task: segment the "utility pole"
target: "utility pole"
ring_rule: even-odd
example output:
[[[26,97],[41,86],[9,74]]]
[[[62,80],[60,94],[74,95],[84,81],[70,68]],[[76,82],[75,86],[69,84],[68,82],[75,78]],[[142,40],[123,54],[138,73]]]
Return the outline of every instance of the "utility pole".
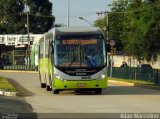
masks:
[[[98,17],[100,16],[101,18],[102,16],[107,14],[109,12],[105,11],[101,12],[103,11],[99,12],[97,12],[95,13],[99,16]]]
[[[109,21],[108,12],[106,18],[107,19],[106,24],[107,37],[107,41],[109,41],[109,35],[108,37],[109,33]]]
[[[109,44],[110,45],[112,50],[113,50],[113,47],[115,43],[113,44],[112,45],[109,41],[109,12],[107,11],[103,11],[105,12],[99,12],[95,13],[98,15],[98,18],[100,15],[101,19],[104,15],[106,18],[106,25],[104,27],[105,32],[106,30],[106,44]],[[107,51],[107,66],[110,66],[110,78],[112,78],[113,68],[113,53],[110,52],[109,54]]]
[[[107,37],[106,35],[107,39],[108,42],[109,40],[109,36],[108,38],[109,32],[109,12],[107,11],[100,11],[102,12],[97,12],[95,13],[99,16],[98,17],[106,16],[106,21],[107,19],[106,24],[106,26],[104,26],[104,30],[105,30],[107,34],[106,33]]]

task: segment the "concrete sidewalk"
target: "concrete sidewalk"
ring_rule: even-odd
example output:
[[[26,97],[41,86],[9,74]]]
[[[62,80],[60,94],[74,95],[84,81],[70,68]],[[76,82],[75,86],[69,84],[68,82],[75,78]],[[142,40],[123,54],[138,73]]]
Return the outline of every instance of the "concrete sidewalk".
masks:
[[[108,80],[108,82],[116,85],[127,86],[135,86],[135,84],[134,83],[130,83],[122,81],[110,80]]]

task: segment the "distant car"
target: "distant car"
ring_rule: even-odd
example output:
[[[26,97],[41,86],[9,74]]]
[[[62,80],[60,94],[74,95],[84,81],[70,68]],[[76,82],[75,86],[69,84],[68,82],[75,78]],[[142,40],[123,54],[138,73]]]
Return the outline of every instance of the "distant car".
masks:
[[[152,74],[153,73],[153,69],[151,65],[149,64],[141,64],[136,67],[140,68],[141,73],[147,74],[150,73]]]
[[[136,67],[147,69],[152,69],[151,65],[149,64],[141,64]]]
[[[149,64],[141,64],[137,66],[138,70],[137,68],[137,79],[138,79],[146,81],[153,81],[154,79],[153,80],[154,76],[153,69],[151,65]]]

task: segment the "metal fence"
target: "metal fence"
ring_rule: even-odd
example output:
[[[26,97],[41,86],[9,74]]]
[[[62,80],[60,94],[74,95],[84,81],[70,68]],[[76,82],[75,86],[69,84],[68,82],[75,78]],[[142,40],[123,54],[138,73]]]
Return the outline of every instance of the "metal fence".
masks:
[[[112,67],[112,71],[110,67],[108,67],[108,76],[111,76],[117,78],[129,79],[138,80],[150,82],[156,84],[160,84],[160,70],[156,69],[150,69],[131,67],[122,67],[124,68],[118,67]]]
[[[3,70],[16,70],[29,71],[37,71],[38,69],[38,67],[34,65],[29,65],[31,66],[27,65],[3,65],[5,66],[0,66],[0,69]]]
[[[108,76],[111,76],[117,78],[129,79],[145,81],[150,82],[156,84],[160,84],[160,69],[150,69],[131,67],[122,67],[124,68],[118,67],[112,67],[112,71],[110,67],[108,67]],[[0,69],[3,70],[14,70],[31,71],[37,71],[38,69],[38,67],[33,65],[9,65],[1,66],[0,64]]]

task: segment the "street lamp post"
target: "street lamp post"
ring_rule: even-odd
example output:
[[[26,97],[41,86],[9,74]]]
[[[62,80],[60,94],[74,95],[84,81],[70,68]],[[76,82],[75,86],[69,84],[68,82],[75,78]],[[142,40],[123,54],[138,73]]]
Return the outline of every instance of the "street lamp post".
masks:
[[[27,11],[27,28],[28,40],[28,50],[27,48],[28,54],[27,53],[28,56],[28,63],[30,67],[30,41],[29,28],[29,15]]]
[[[79,16],[78,18],[85,21],[92,26],[94,25],[87,20],[82,17]]]
[[[68,0],[68,4],[67,15],[67,25],[69,28],[69,23],[70,11],[70,0]]]
[[[30,65],[30,40],[29,27],[29,9],[27,3],[27,2],[28,1],[24,0],[25,7],[26,17],[27,15],[26,21],[27,19],[25,26],[27,31],[28,39],[27,52],[26,51],[27,57],[27,65],[31,66]]]

